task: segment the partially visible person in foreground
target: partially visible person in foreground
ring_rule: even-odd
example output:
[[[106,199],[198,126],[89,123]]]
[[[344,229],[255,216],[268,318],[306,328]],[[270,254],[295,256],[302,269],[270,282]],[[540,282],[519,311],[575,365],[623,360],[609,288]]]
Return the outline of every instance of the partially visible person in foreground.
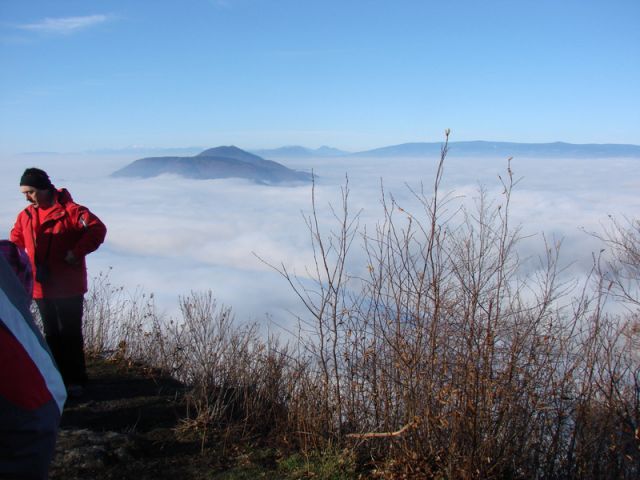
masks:
[[[84,295],[87,291],[87,276],[85,256],[97,249],[104,240],[106,233],[106,226],[85,207],[74,202],[69,192],[64,188],[56,189],[45,171],[37,168],[27,168],[20,180],[20,190],[30,204],[18,216],[9,239],[27,252],[34,272],[33,296],[42,318],[45,338],[60,371],[70,397],[82,396],[87,379],[83,344],[82,323]]]
[[[2,256],[11,268],[18,278],[24,289],[30,303],[33,291],[33,271],[29,258],[24,250],[10,240],[2,239],[0,242],[0,256]]]
[[[0,479],[47,480],[49,466],[54,454],[56,438],[61,414],[66,398],[65,386],[43,338],[31,317],[30,308],[31,299],[27,292],[30,287],[28,274],[23,275],[31,266],[21,263],[20,256],[15,264],[11,245],[3,242],[0,252]],[[11,266],[5,259],[8,255]]]

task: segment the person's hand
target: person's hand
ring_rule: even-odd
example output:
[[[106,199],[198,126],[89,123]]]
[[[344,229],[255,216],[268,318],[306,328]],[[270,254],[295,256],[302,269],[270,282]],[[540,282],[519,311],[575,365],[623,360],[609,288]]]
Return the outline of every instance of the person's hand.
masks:
[[[80,261],[74,254],[70,249],[66,254],[65,258],[65,262],[69,263],[67,264],[75,265],[79,264]]]

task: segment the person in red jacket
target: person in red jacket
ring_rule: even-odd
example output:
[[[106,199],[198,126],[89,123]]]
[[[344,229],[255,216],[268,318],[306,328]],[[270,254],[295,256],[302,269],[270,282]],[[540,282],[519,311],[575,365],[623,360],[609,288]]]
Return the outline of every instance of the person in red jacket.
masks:
[[[67,189],[55,189],[46,172],[37,168],[27,168],[20,180],[20,188],[30,205],[20,212],[10,235],[10,240],[25,250],[30,260],[34,274],[33,295],[42,319],[46,341],[60,370],[70,397],[82,395],[83,388],[87,380],[83,345],[82,322],[84,295],[87,291],[87,276],[85,256],[98,248],[105,238],[106,228],[99,218],[85,207],[75,203]]]

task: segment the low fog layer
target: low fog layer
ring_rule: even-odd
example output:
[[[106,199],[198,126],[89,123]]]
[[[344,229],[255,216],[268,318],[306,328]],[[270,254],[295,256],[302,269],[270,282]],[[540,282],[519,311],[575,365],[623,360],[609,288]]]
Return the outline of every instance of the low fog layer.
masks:
[[[312,261],[310,238],[303,216],[311,211],[311,186],[264,186],[241,180],[195,180],[166,175],[151,179],[109,178],[109,174],[136,159],[129,156],[22,155],[2,159],[0,201],[2,237],[7,237],[19,210],[27,205],[18,190],[19,178],[25,167],[37,166],[47,170],[56,186],[68,188],[77,202],[85,205],[103,219],[109,229],[106,243],[87,260],[91,277],[108,270],[113,284],[154,293],[160,309],[172,315],[177,313],[178,296],[211,289],[220,302],[233,308],[238,319],[264,321],[269,318],[276,324],[291,325],[294,313],[302,313],[301,306],[283,278],[255,257],[254,253],[274,264],[283,264],[302,276]],[[512,224],[522,223],[523,234],[532,236],[522,243],[522,256],[543,254],[543,233],[550,239],[564,239],[561,258],[564,265],[572,264],[572,275],[581,276],[590,268],[592,252],[600,250],[600,243],[582,231],[599,231],[610,215],[634,217],[640,210],[640,161],[636,159],[553,159],[515,158],[510,162],[515,178],[522,178],[513,195]],[[380,202],[381,180],[386,192],[392,193],[404,209],[418,213],[419,207],[406,185],[430,192],[438,158],[395,159],[347,158],[306,159],[281,161],[288,168],[315,172],[318,176],[315,194],[324,231],[337,227],[327,204],[340,205],[340,189],[349,175],[351,212],[362,210],[361,225],[373,225],[382,218]],[[459,195],[463,202],[472,202],[482,184],[491,197],[499,201],[502,188],[497,175],[506,176],[507,158],[450,158],[446,161],[443,190]],[[354,244],[354,257],[350,267],[354,272],[364,268],[359,239]]]

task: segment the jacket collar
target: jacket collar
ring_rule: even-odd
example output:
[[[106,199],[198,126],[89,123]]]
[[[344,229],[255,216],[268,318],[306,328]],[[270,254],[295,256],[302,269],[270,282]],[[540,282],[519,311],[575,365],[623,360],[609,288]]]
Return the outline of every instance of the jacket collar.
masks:
[[[65,204],[72,201],[71,195],[66,188],[62,188],[55,191],[53,201],[52,207],[50,208],[46,217],[42,223],[44,223],[52,220],[56,220],[66,215]],[[32,221],[38,218],[36,210],[33,205],[28,205],[25,210],[28,216]]]

